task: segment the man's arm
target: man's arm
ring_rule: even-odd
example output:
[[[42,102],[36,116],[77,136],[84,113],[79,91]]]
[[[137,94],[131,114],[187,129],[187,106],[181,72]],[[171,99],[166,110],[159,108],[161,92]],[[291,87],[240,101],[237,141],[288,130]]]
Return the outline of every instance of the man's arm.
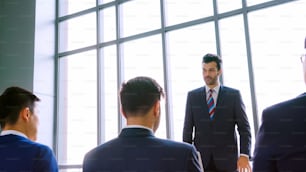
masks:
[[[242,171],[251,172],[251,168],[249,159],[250,157],[251,139],[251,135],[249,122],[245,111],[245,106],[243,102],[239,91],[238,90],[235,106],[236,118],[236,122],[238,127],[238,131],[240,136],[240,156],[238,159],[237,164],[237,168],[239,172]]]
[[[240,136],[240,154],[244,154],[245,155],[250,156],[251,140],[251,134],[250,127],[249,123],[248,118],[245,111],[245,106],[243,102],[239,90],[236,97],[235,106],[235,108],[237,128]]]
[[[192,144],[193,140],[192,137],[194,123],[193,125],[193,118],[191,112],[190,95],[190,93],[188,93],[186,104],[185,115],[183,131],[183,141],[188,143]]]
[[[201,158],[200,151],[199,153],[193,145],[192,146],[191,157],[188,159],[190,159],[190,163],[188,169],[188,171],[197,172],[204,172],[204,170]]]

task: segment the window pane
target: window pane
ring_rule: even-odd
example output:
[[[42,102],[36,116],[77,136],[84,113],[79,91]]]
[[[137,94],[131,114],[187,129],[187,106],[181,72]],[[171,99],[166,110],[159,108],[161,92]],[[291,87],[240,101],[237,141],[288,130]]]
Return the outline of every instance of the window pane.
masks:
[[[189,1],[183,0],[167,0],[166,2],[165,0],[166,14],[165,12],[167,26],[176,24],[188,21],[206,17],[214,15],[213,14],[213,1],[209,0],[187,0]]]
[[[90,149],[97,145],[97,101],[96,62],[96,55],[95,51],[91,51],[84,53],[73,55],[60,59],[59,86],[60,91],[59,94],[59,122],[58,126],[59,130],[58,136],[59,164],[63,165],[68,164],[81,164],[85,153]]]
[[[100,31],[101,34],[99,35],[100,39],[100,42],[106,42],[111,40],[115,40],[116,38],[116,22],[115,7],[111,7],[104,9],[100,11]]]
[[[122,36],[126,37],[127,36],[144,32],[157,29],[161,27],[160,10],[160,1],[152,0],[139,0],[135,1],[129,1],[121,5],[122,9],[122,15],[120,15],[122,18],[123,28],[122,26],[123,32]]]
[[[259,4],[271,1],[273,0],[247,0],[247,6],[250,6]]]
[[[127,42],[123,44],[124,64],[124,69],[123,69],[125,77],[125,81],[126,81],[137,76],[146,76],[154,78],[164,89],[163,65],[161,35],[156,35],[158,36],[153,36],[133,41]],[[165,113],[165,109],[162,105],[161,114],[161,118],[160,125],[156,133],[157,136],[164,138],[166,138]]]
[[[202,76],[202,58],[207,52],[216,53],[214,26],[213,22],[200,25],[170,32],[168,34],[169,42],[168,40],[169,50],[167,56],[169,58],[170,64],[169,68],[170,68],[171,81],[167,81],[173,86],[169,89],[172,90],[172,102],[171,102],[173,113],[174,139],[178,141],[182,141],[182,136],[185,113],[185,109],[187,94],[187,92],[191,90],[204,85],[204,82]]]
[[[70,14],[84,10],[90,8],[95,7],[96,3],[96,0],[64,0],[60,0],[59,7],[59,15],[62,16]]]
[[[220,32],[222,52],[223,69],[223,73],[224,85],[227,86],[232,87],[239,90],[246,108],[246,112],[248,117],[251,128],[252,140],[253,145],[255,141],[254,125],[251,96],[250,89],[249,76],[247,56],[245,40],[245,33],[244,29],[243,16],[239,14],[239,16],[232,17],[220,20]]]
[[[96,44],[96,17],[95,13],[91,13],[86,15],[85,15],[65,21],[60,23],[59,28],[59,41],[60,39],[59,46],[59,51],[61,52],[68,51],[79,48]]]
[[[101,50],[101,60],[102,62],[101,67],[102,73],[101,75],[102,85],[101,85],[104,90],[102,90],[101,95],[100,94],[102,101],[101,108],[104,113],[103,115],[102,113],[102,120],[101,122],[103,130],[101,131],[105,138],[103,138],[102,142],[107,141],[114,138],[118,136],[118,98],[117,71],[117,63],[116,50],[116,46],[109,46],[111,47],[106,47],[102,49]]]
[[[229,11],[242,8],[242,1],[240,0],[217,0],[218,4],[218,13],[228,12]]]
[[[103,4],[115,1],[116,0],[98,0],[99,4]]]
[[[303,80],[303,75],[302,68],[299,57],[304,50],[303,48],[306,26],[304,23],[306,16],[305,1],[297,1],[274,7],[267,9],[254,12],[249,14],[249,21],[251,30],[250,34],[251,38],[252,52],[256,85],[256,93],[258,100],[259,116],[261,119],[261,113],[264,108],[271,105],[287,99],[292,98],[304,92],[305,88]]]

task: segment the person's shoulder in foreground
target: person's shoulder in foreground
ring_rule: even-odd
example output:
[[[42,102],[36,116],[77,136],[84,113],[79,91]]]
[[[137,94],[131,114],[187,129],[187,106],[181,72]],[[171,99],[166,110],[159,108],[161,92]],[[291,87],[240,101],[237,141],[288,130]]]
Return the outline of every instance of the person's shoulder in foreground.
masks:
[[[191,171],[194,172],[202,172],[202,166],[199,155],[194,146],[190,144],[173,141],[171,140],[161,139],[151,136],[151,138],[143,139],[140,142],[134,141],[130,138],[122,139],[119,137],[103,144],[91,150],[85,155],[83,163],[83,172],[109,171],[110,172],[128,171],[143,172],[157,171],[166,172],[178,171],[187,172]]]
[[[253,162],[253,172],[279,171],[302,172],[306,172],[306,92],[292,99],[275,104],[263,110],[262,117],[262,122],[256,138]],[[306,84],[306,67],[305,54],[301,56],[301,61],[303,65],[304,76],[304,80]],[[306,48],[306,37],[305,39],[305,50]]]
[[[268,171],[274,170],[279,171],[302,172],[306,171],[306,101],[306,95],[305,93],[295,98],[275,104],[263,110],[262,117],[262,123],[256,138],[253,161],[253,172]]]
[[[29,91],[19,87],[8,87],[0,97],[0,124],[2,130],[0,134],[0,150],[1,154],[0,159],[0,171],[11,172],[23,171],[40,172],[57,172],[59,167],[51,149],[47,146],[36,142],[38,119],[36,107],[36,102],[41,100],[38,97]]]
[[[195,147],[189,144],[172,141],[155,137],[154,134],[158,127],[161,115],[160,98],[164,96],[162,88],[154,79],[147,77],[136,77],[123,84],[120,93],[120,102],[122,115],[126,118],[127,126],[122,129],[118,137],[99,146],[90,151],[85,155],[83,163],[83,172],[87,172],[108,171],[112,172],[127,171],[141,172],[158,171],[164,172],[179,171],[195,171],[193,172],[201,171],[200,161]]]

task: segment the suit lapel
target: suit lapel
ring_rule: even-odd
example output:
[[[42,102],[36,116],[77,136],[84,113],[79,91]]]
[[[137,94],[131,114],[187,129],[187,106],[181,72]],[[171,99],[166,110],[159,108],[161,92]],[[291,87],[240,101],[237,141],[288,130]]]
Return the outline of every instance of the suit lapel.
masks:
[[[221,110],[224,105],[224,100],[226,97],[227,92],[225,88],[221,85],[220,84],[220,89],[218,94],[217,101],[216,105],[215,114],[214,120],[217,120],[219,117],[219,113],[220,109],[221,107]]]
[[[222,105],[226,91],[223,86],[220,86],[220,88],[217,98],[216,108],[219,106],[217,105]]]
[[[204,100],[204,101],[207,106],[207,101],[206,97],[207,97],[206,93],[206,89],[204,86],[203,89],[199,92],[201,92],[201,96]]]

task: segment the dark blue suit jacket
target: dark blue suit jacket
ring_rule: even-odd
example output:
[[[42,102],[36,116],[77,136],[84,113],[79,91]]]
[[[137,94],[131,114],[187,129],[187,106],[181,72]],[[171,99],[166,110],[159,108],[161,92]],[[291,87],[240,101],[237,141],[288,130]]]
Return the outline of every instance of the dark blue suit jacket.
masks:
[[[174,141],[156,138],[150,130],[142,128],[124,128],[121,132],[118,138],[112,140],[95,148],[86,154],[83,163],[83,172],[134,172],[151,172],[155,171],[162,172],[197,172],[201,171],[196,150],[191,144],[175,142]]]
[[[26,138],[21,136],[11,134],[9,135],[0,136],[0,171],[7,172],[58,172],[58,166],[52,151],[49,147],[35,142],[33,142]]]
[[[298,97],[272,106],[264,110],[262,116],[262,123],[257,135],[254,153],[253,172],[280,172],[284,171],[289,172],[306,172],[306,92],[304,94]]]
[[[213,120],[209,119],[205,87],[198,88],[189,92],[187,98],[186,109],[183,133],[183,141],[194,144],[202,156],[203,166],[207,165],[212,155],[214,157],[216,168],[228,171],[235,171],[237,167],[238,150],[237,143],[237,138],[235,128],[237,125],[240,137],[240,153],[250,155],[251,139],[250,127],[249,124],[242,99],[238,90],[223,86],[221,86],[219,92],[216,105],[215,115]]]

